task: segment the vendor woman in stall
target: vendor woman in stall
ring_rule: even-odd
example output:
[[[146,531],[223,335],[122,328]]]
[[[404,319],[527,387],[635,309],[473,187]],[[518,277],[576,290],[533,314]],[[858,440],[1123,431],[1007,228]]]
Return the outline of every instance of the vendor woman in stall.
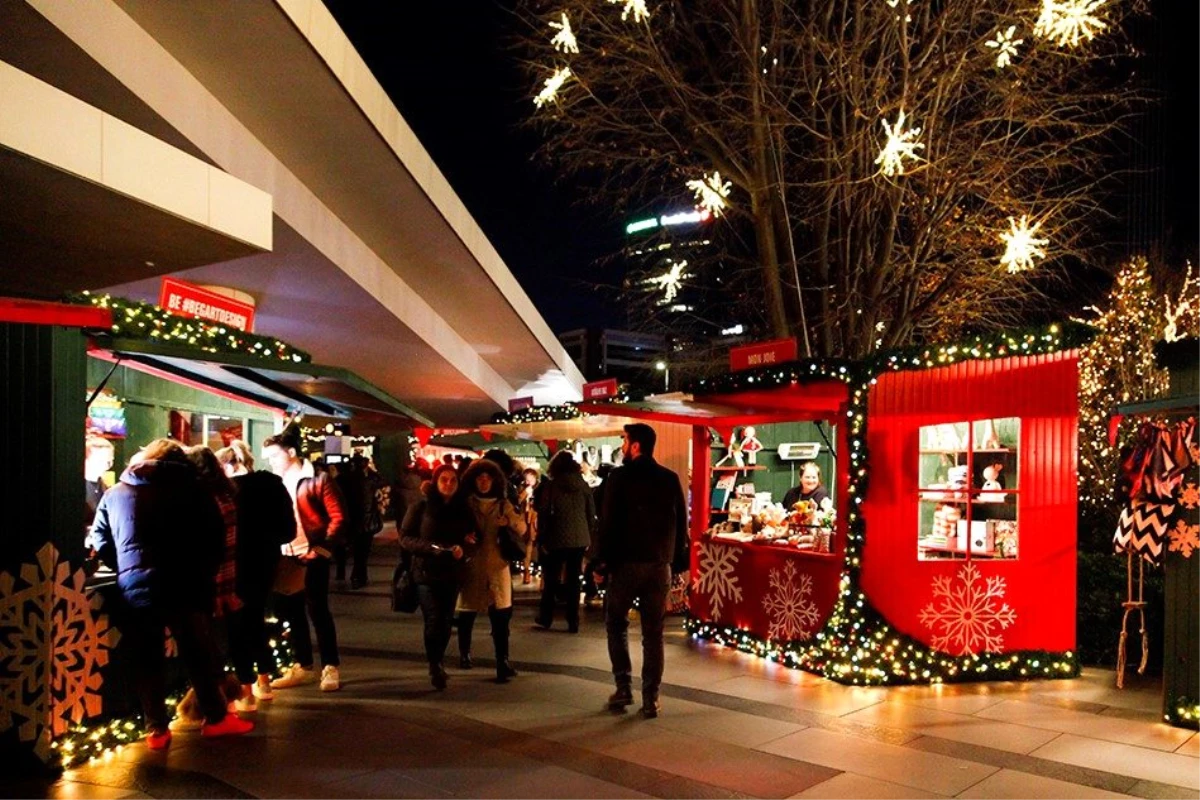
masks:
[[[791,509],[798,501],[813,501],[821,511],[827,511],[832,508],[833,502],[827,490],[821,482],[821,475],[819,466],[814,461],[809,461],[801,465],[799,485],[792,488],[785,494],[783,505],[785,509]]]

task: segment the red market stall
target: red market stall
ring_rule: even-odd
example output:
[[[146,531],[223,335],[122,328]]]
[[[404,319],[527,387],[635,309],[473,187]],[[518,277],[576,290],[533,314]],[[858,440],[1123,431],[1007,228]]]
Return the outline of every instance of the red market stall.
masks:
[[[884,355],[863,363],[789,361],[700,381],[694,388],[690,406],[721,410],[696,421],[717,429],[725,442],[731,428],[750,425],[763,446],[753,467],[743,458],[737,479],[754,483],[751,520],[734,524],[722,493],[714,492],[712,439],[698,423],[693,439],[692,522],[694,549],[689,632],[849,683],[942,682],[1074,675],[1078,345],[1087,338],[1084,328],[1053,326],[1037,332]],[[785,426],[803,422],[824,432],[832,510],[822,518],[792,514],[781,520],[778,503],[782,461],[763,456],[799,447]],[[811,545],[803,529],[818,523],[828,527],[828,553]]]

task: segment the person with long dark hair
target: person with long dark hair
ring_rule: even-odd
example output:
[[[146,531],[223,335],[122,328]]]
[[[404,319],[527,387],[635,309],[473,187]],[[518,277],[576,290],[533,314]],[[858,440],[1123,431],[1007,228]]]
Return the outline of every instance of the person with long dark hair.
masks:
[[[444,655],[451,637],[451,625],[459,583],[459,573],[472,533],[473,519],[462,498],[457,496],[458,478],[456,470],[449,465],[440,465],[435,471],[431,482],[422,489],[423,497],[409,508],[401,524],[400,547],[411,556],[410,573],[416,584],[424,621],[424,644],[432,685],[440,691],[446,689],[448,677],[443,665]]]
[[[551,627],[555,604],[561,593],[566,601],[566,619],[570,633],[577,633],[579,628],[579,609],[580,577],[584,554],[590,546],[596,525],[596,515],[592,492],[583,478],[580,465],[569,451],[563,450],[555,454],[549,465],[548,480],[543,482],[535,493],[534,503],[539,525],[539,550],[542,554],[543,576],[544,580],[536,624],[547,629]]]

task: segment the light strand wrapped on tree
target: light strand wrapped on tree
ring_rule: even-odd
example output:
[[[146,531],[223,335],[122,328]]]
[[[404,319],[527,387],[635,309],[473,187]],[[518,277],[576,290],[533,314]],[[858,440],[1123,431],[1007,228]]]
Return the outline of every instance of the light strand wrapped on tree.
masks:
[[[954,338],[964,331],[1018,328],[1047,285],[1094,245],[1109,176],[1110,137],[1138,97],[1118,74],[1127,51],[1120,38],[1123,0],[941,0],[831,0],[658,0],[654,1],[528,0],[520,8],[527,26],[520,43],[533,87],[541,87],[531,122],[545,134],[542,155],[565,172],[598,184],[589,197],[622,210],[704,193],[695,176],[719,173],[723,219],[711,225],[722,252],[736,252],[753,271],[755,291],[747,292],[768,334],[810,336],[814,356],[862,357],[876,350]],[[561,52],[548,25],[566,14],[579,52]],[[566,68],[571,75],[545,100],[546,75]]]

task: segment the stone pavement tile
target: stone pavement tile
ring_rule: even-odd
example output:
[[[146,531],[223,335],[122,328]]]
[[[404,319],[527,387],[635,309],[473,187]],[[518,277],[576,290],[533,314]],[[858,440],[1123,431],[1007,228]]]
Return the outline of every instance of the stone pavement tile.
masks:
[[[893,687],[888,696],[888,702],[896,702],[912,704],[958,714],[974,714],[983,709],[1001,703],[1009,694],[1005,692],[987,691],[987,684],[941,684],[934,686],[909,686]]]
[[[0,797],[10,798],[48,798],[52,800],[132,800],[146,796],[136,790],[91,784],[61,779],[55,782],[35,781],[24,783],[11,783],[6,781],[0,784]]]
[[[357,794],[357,790],[336,791],[334,787],[341,783],[359,776],[370,774],[374,771],[353,765],[307,769],[297,767],[281,769],[268,762],[235,764],[218,771],[224,781],[255,797],[267,799],[276,798],[324,798],[370,796]],[[424,786],[425,795],[411,794],[408,797],[429,796],[431,789]]]
[[[522,720],[509,722],[511,727],[524,733],[553,741],[574,745],[596,752],[605,752],[614,747],[655,737],[665,730],[656,727],[636,713],[617,714],[605,711],[580,711],[573,716],[565,716],[550,720]]]
[[[1080,678],[1033,683],[1036,693],[1049,698],[1064,698],[1110,706],[1153,711],[1161,707],[1161,684],[1157,679],[1141,678],[1132,673],[1127,676],[1126,688],[1116,689],[1113,671],[1094,668],[1085,668]]]
[[[1198,796],[1196,790],[1150,781],[1138,781],[1129,792],[1134,796],[1151,800],[1195,800]]]
[[[804,728],[803,725],[765,718],[735,711],[716,709],[692,702],[669,699],[664,702],[663,714],[654,722],[658,726],[686,734],[701,734],[713,740],[743,747],[752,748]]]
[[[334,798],[427,798],[450,797],[450,793],[429,784],[423,783],[410,776],[406,771],[394,769],[383,769],[359,774],[328,784],[322,785],[323,797]]]
[[[514,727],[510,723],[518,723],[524,721],[542,721],[565,717],[578,716],[581,710],[577,707],[548,702],[528,701],[522,703],[504,704],[487,704],[469,708],[456,708],[455,713],[483,722],[506,727]]]
[[[844,717],[848,721],[864,722],[915,731],[927,736],[934,736],[1021,753],[1028,753],[1057,737],[1059,732],[982,719],[973,716],[942,711],[917,705],[891,701],[877,704]]]
[[[961,798],[1059,798],[1065,800],[1076,798],[1128,798],[1132,795],[1111,792],[1055,779],[1008,769],[1002,769],[957,795]]]
[[[819,684],[792,685],[761,678],[740,676],[722,680],[705,687],[710,691],[732,695],[762,702],[779,704],[795,708],[836,716],[852,713],[884,700],[888,690],[882,688],[848,687],[826,681]]]
[[[1200,734],[1193,734],[1191,737],[1177,748],[1175,752],[1182,755],[1188,755],[1194,757],[1200,758]]]
[[[902,800],[909,798],[941,798],[946,796],[853,773],[845,772],[792,796],[796,798],[897,798]]]
[[[1033,752],[1033,756],[1133,777],[1139,779],[1186,787],[1195,790],[1200,789],[1200,771],[1197,767],[1197,760],[1190,757],[1139,747],[1066,734]]]
[[[693,798],[697,800],[719,800],[743,798],[749,798],[753,796],[729,789],[679,776],[672,776],[648,788],[652,796],[662,798]]]
[[[667,773],[607,755],[587,750],[576,746],[551,741],[521,734],[503,747],[506,751],[520,754],[547,764],[556,765],[575,772],[632,789],[648,792],[648,787],[658,784],[671,776]]]
[[[538,769],[509,776],[500,782],[482,785],[472,790],[471,796],[479,798],[547,798],[551,799],[584,798],[648,798],[653,796],[636,790],[557,766],[543,766]]]
[[[978,717],[1058,731],[1110,742],[1172,752],[1190,736],[1190,732],[1158,722],[1150,723],[1105,716],[1039,704],[1017,701],[1006,701],[978,712]]]
[[[936,754],[917,751],[907,747],[884,744],[817,729],[807,729],[771,742],[758,749],[793,758],[945,795],[954,795],[996,771],[996,767]]]
[[[660,729],[660,733],[652,738],[608,748],[608,754],[680,776],[763,798],[780,798],[787,797],[833,776],[835,771],[821,766],[710,740],[701,735],[687,736]],[[653,726],[655,721],[647,721],[647,727]]]

